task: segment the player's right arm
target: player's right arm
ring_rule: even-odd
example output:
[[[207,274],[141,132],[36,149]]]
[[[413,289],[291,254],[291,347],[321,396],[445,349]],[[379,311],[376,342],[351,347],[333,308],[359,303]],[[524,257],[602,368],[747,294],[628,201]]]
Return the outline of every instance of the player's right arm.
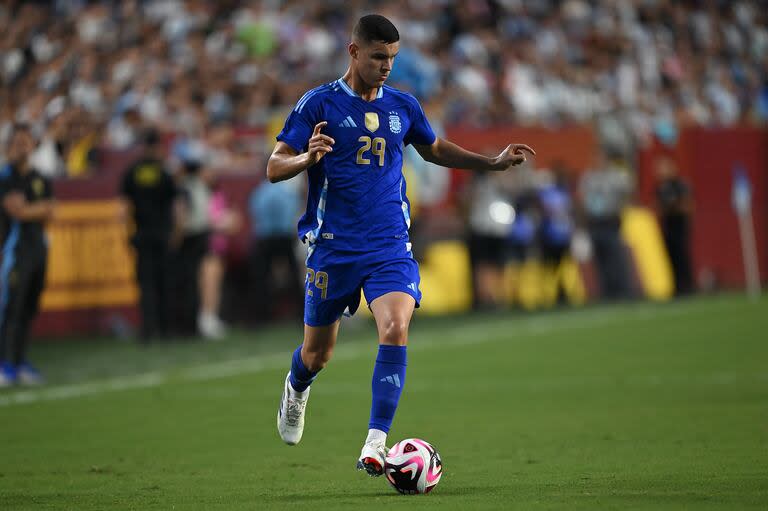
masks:
[[[319,162],[325,154],[332,151],[332,146],[335,142],[333,138],[321,133],[322,128],[328,124],[325,120],[315,125],[312,136],[309,140],[306,152],[299,153],[287,143],[278,141],[267,163],[267,179],[273,183],[290,179]]]

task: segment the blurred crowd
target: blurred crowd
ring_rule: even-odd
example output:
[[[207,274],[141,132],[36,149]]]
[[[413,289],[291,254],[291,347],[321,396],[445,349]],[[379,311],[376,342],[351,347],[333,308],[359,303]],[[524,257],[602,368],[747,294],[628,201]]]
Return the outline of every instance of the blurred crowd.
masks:
[[[376,12],[389,17],[399,29],[402,43],[389,83],[417,95],[437,133],[456,123],[477,127],[508,125],[559,127],[574,123],[592,124],[602,153],[576,183],[574,168],[535,169],[535,163],[502,176],[473,176],[466,187],[456,190],[448,172],[422,161],[411,148],[405,152],[405,167],[419,179],[417,202],[427,210],[454,192],[465,199],[454,215],[464,221],[451,235],[465,235],[473,268],[475,306],[499,307],[504,301],[498,283],[511,280],[502,274],[533,259],[556,272],[572,253],[577,260],[594,259],[600,297],[621,299],[634,296],[631,265],[620,232],[621,215],[633,192],[633,154],[652,138],[673,145],[682,126],[764,125],[768,123],[768,1],[706,0],[330,0],[319,2],[267,0],[23,1],[0,2],[0,147],[5,146],[15,122],[29,125],[37,143],[29,163],[45,177],[94,176],[105,168],[103,154],[114,150],[141,156],[125,173],[120,194],[140,207],[125,182],[145,179],[150,166],[172,184],[162,214],[170,218],[161,239],[164,248],[170,240],[173,254],[162,253],[160,267],[152,261],[156,233],[132,241],[145,264],[138,271],[141,288],[161,302],[166,272],[191,285],[178,312],[185,327],[218,339],[226,328],[220,316],[227,244],[241,224],[217,183],[221,171],[259,176],[287,113],[305,91],[344,74],[350,28],[361,14]],[[249,198],[246,222],[254,242],[249,252],[255,301],[263,318],[302,308],[293,228],[304,198],[300,182],[278,185],[257,185]],[[693,286],[688,252],[690,192],[669,162],[660,162],[657,194],[664,238],[672,261],[677,293],[691,292]],[[162,318],[150,317],[143,334],[161,330],[175,311],[167,310]],[[150,301],[141,305],[145,311],[156,309]]]
[[[466,241],[473,274],[473,296],[475,308],[505,308],[511,305],[531,309],[568,303],[581,304],[589,296],[605,301],[626,300],[651,296],[639,272],[637,247],[632,245],[633,233],[641,233],[641,243],[657,257],[656,275],[663,279],[667,270],[669,286],[659,297],[685,296],[697,290],[691,258],[691,235],[694,207],[690,183],[679,173],[673,158],[661,154],[654,162],[655,177],[654,184],[656,222],[641,224],[647,211],[634,207],[635,184],[631,165],[618,150],[600,152],[594,167],[579,175],[558,161],[549,169],[527,164],[508,172],[474,175],[465,190]],[[580,272],[585,280],[573,277]]]
[[[178,164],[191,156],[204,156],[209,167],[239,170],[260,165],[272,138],[242,136],[253,128],[272,133],[296,99],[307,89],[340,76],[346,67],[344,53],[352,24],[359,14],[376,11],[390,18],[399,28],[403,44],[390,80],[394,86],[409,90],[422,100],[428,113],[448,124],[459,121],[479,125],[502,123],[557,125],[572,122],[594,122],[603,141],[627,152],[652,136],[673,141],[681,124],[726,125],[768,122],[768,1],[707,0],[416,0],[240,1],[236,0],[10,1],[0,4],[0,143],[8,135],[13,120],[31,123],[40,141],[34,165],[46,175],[85,175],[97,169],[99,147],[126,148],[135,144],[142,127],[149,124],[176,138],[171,150]]]

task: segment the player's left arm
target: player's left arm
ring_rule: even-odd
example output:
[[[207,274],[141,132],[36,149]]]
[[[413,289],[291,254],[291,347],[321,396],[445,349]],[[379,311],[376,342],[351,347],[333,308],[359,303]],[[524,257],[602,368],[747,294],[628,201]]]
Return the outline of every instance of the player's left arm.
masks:
[[[424,145],[414,144],[415,148],[426,161],[446,167],[479,171],[503,171],[512,166],[518,165],[526,161],[525,151],[535,156],[535,151],[526,144],[509,144],[498,156],[490,157],[469,151],[447,140],[437,137],[431,145]]]

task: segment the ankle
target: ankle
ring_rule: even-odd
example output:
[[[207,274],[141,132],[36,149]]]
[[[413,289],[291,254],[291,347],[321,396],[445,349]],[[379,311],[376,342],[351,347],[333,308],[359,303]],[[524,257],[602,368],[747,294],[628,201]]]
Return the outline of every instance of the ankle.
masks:
[[[295,398],[304,399],[309,392],[310,386],[307,386],[303,391],[299,391],[294,388],[293,384],[289,378],[288,386],[289,392],[291,398]]]
[[[365,441],[366,444],[371,444],[382,445],[386,444],[387,433],[381,430],[377,429],[369,429],[367,437]]]

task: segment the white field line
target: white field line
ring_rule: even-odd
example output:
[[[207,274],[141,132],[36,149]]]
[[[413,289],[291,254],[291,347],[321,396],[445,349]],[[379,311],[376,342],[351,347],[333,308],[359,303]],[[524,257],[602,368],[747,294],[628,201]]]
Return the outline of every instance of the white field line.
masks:
[[[71,399],[116,391],[155,387],[171,382],[184,382],[205,381],[289,367],[290,354],[284,353],[211,363],[184,369],[174,369],[152,372],[100,381],[10,392],[4,395],[0,394],[0,407],[56,400]],[[533,335],[587,328],[615,323],[615,319],[609,310],[602,308],[598,310],[586,310],[524,318],[518,317],[495,322],[490,330],[484,329],[482,337],[477,336],[476,324],[457,327],[445,333],[441,340],[418,340],[418,334],[412,336],[409,350],[429,350],[496,342],[503,336],[509,341],[521,334]],[[679,308],[660,309],[640,306],[628,314],[626,310],[621,310],[624,321],[641,322],[657,319],[661,316],[676,316],[685,312]],[[348,345],[341,344],[335,349],[334,360],[351,360],[372,356],[372,345],[359,343]]]

